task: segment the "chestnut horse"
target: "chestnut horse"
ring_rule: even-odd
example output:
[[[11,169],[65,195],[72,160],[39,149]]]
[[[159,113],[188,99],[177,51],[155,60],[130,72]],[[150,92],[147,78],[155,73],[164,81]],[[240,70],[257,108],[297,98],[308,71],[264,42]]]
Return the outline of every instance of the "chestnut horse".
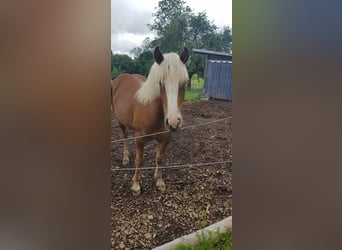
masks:
[[[139,182],[141,177],[139,169],[143,164],[143,154],[145,142],[155,139],[158,143],[158,147],[156,157],[156,167],[154,175],[157,187],[161,192],[165,191],[165,184],[162,177],[161,167],[165,149],[171,138],[171,132],[178,131],[182,124],[181,108],[184,97],[184,85],[189,79],[187,70],[185,65],[189,57],[189,50],[185,47],[180,57],[175,53],[162,54],[157,46],[154,51],[154,63],[151,68],[147,80],[144,76],[136,74],[121,74],[112,81],[112,103],[114,110],[121,132],[121,136],[126,139],[127,137],[127,128],[134,129],[136,138],[135,141],[136,146],[135,169],[135,173],[132,179],[133,183],[131,189],[136,197],[140,194],[141,190]],[[129,162],[128,141],[124,140],[123,165],[127,165]]]

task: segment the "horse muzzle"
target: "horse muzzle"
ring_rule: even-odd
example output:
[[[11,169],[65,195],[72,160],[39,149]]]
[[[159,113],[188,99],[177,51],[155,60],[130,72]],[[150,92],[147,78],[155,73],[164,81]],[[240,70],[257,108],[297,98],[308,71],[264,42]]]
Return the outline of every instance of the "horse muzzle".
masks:
[[[165,121],[166,128],[171,132],[176,132],[180,131],[181,118],[172,119],[168,119],[168,117]]]

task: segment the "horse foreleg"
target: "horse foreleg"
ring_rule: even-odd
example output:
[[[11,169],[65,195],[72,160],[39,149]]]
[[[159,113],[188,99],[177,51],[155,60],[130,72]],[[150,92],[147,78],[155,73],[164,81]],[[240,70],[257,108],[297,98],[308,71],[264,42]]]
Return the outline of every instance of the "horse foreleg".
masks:
[[[163,140],[159,141],[156,158],[156,166],[155,170],[154,177],[156,180],[156,185],[158,189],[162,192],[163,192],[167,189],[166,188],[165,184],[162,178],[162,171],[161,167],[163,162],[164,154],[166,147],[169,142],[169,137],[167,140]]]
[[[144,140],[137,138],[136,141],[136,149],[135,168],[135,173],[132,179],[133,183],[131,189],[133,193],[134,196],[139,196],[141,192],[140,183],[139,184],[141,177],[139,168],[143,165],[143,158],[144,144]]]
[[[127,140],[125,140],[124,143],[123,158],[122,162],[124,166],[128,165],[129,163],[129,157],[128,144]],[[121,130],[121,135],[123,138],[123,139],[127,139],[128,135],[127,131],[125,126],[120,123],[119,122],[119,126]]]

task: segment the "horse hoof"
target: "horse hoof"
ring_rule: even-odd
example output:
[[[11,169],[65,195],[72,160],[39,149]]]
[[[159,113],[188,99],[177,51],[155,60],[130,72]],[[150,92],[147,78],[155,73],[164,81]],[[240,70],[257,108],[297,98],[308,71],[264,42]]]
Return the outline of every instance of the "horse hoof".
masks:
[[[166,186],[164,182],[162,181],[164,180],[158,180],[156,184],[157,187],[159,191],[164,192],[165,192],[166,188]]]
[[[141,189],[139,184],[135,183],[134,183],[131,188],[133,196],[138,197],[136,196],[140,196],[141,192]]]
[[[137,197],[140,196],[141,192],[140,190],[136,191],[132,190],[132,192],[133,196]]]
[[[127,166],[129,163],[129,159],[127,158],[128,159],[123,159],[122,164],[124,165],[122,166]]]

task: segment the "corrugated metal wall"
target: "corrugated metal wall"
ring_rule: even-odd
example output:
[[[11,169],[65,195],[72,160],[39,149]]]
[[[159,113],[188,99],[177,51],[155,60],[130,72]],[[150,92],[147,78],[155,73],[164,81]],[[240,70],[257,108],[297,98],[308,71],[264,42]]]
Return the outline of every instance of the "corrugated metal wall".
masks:
[[[212,60],[208,60],[207,62],[205,76],[204,90],[205,96],[214,98],[227,100],[232,101],[232,61]]]

